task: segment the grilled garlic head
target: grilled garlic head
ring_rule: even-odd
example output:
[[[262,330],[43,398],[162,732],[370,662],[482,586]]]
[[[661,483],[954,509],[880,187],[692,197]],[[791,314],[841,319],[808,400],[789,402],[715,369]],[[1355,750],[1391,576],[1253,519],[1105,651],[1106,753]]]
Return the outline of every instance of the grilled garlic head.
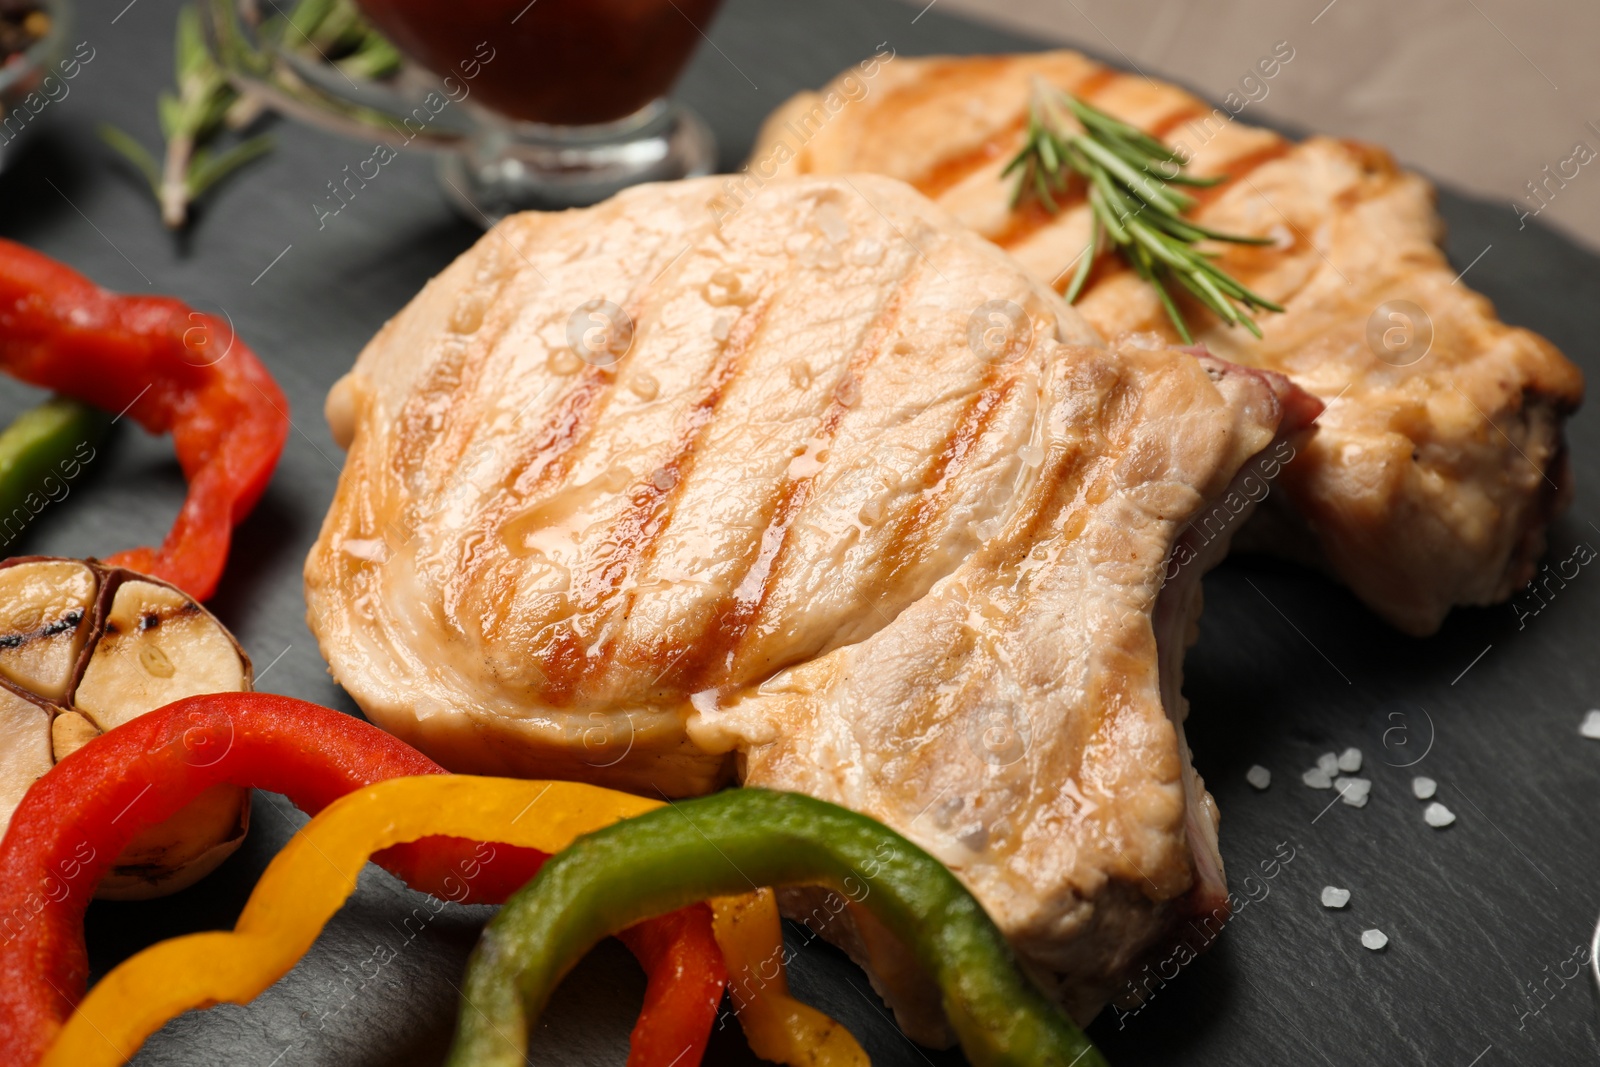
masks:
[[[0,833],[31,784],[53,765],[101,733],[184,696],[250,690],[253,674],[248,657],[227,629],[199,603],[166,582],[94,561],[43,557],[22,557],[0,563]],[[99,897],[137,900],[178,891],[206,875],[241,844],[249,824],[249,792],[230,785],[209,789],[172,818],[141,833],[120,856],[116,867],[100,885]]]

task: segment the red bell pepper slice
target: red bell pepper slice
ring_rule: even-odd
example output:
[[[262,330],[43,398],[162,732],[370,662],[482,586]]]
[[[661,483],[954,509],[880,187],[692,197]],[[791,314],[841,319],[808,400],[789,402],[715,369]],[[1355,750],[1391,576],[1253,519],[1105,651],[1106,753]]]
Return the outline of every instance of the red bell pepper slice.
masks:
[[[288,402],[266,369],[225,322],[167,297],[111,294],[64,265],[14,242],[0,240],[0,367],[21,380],[59,392],[111,412],[125,412],[151,433],[171,433],[189,488],[184,505],[160,549],[136,548],[112,556],[109,562],[163,578],[200,600],[211,597],[226,563],[233,528],[255,505],[276,466],[290,427]]]
[[[350,791],[391,777],[448,772],[417,751],[355,717],[288,697],[254,692],[190,697],[133,719],[74,752],[36,782],[17,809],[0,847],[0,1042],[9,1062],[32,1064],[42,1057],[87,987],[88,969],[82,919],[96,884],[136,833],[173,815],[206,788],[223,783],[281,793],[310,815]],[[689,1067],[700,1062],[727,976],[713,935],[709,909],[701,905],[635,927],[625,939],[650,973],[645,1005],[633,1034],[630,1067]],[[532,877],[548,856],[535,850],[497,846],[487,858],[475,842],[437,836],[390,849],[374,858],[412,887],[460,902],[500,903]]]
[[[698,904],[625,929],[619,936],[650,976],[642,1008],[631,1034],[627,1067],[658,1067],[675,1063],[689,1065],[700,1064],[727,982],[724,957],[716,941],[701,930],[710,930],[711,911],[706,904]]]

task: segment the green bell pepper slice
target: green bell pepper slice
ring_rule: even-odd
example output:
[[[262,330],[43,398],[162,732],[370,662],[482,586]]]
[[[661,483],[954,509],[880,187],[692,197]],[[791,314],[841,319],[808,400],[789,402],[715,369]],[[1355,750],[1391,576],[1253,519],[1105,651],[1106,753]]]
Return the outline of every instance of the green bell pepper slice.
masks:
[[[597,941],[648,918],[712,897],[748,892],[753,886],[826,885],[872,912],[910,949],[941,991],[944,1010],[968,1059],[978,1067],[1105,1067],[1105,1061],[1077,1026],[1020,972],[1008,943],[977,901],[945,866],[900,835],[870,818],[807,796],[756,789],[736,789],[660,808],[580,838],[544,866],[539,875],[515,894],[485,929],[468,965],[456,1036],[447,1063],[453,1067],[517,1067],[525,1062],[530,1031],[562,977]]]
[[[0,549],[8,545],[49,501],[62,499],[84,463],[91,460],[110,423],[110,417],[92,407],[64,397],[54,397],[23,413],[0,434]],[[60,486],[60,497],[51,485]]]

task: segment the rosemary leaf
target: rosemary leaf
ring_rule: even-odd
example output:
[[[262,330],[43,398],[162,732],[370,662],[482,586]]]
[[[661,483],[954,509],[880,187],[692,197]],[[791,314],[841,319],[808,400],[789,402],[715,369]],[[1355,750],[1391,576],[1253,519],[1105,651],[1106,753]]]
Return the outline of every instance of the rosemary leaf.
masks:
[[[197,7],[190,3],[179,10],[174,37],[174,89],[158,95],[157,112],[165,147],[160,164],[135,138],[111,126],[100,127],[100,139],[131,163],[152,187],[166,225],[177,230],[188,222],[191,205],[234,171],[271,150],[272,142],[267,136],[250,137],[219,151],[214,141],[226,130],[243,131],[263,114],[260,100],[239,95],[205,45]],[[281,47],[304,52],[311,58],[335,63],[353,77],[382,78],[394,73],[400,66],[400,53],[365,22],[352,0],[300,0],[287,15],[274,15],[262,31],[277,36]]]
[[[1136,170],[1103,145],[1089,136],[1074,145],[1094,162],[1107,169],[1112,177],[1119,181],[1147,203],[1169,213],[1176,214],[1186,206],[1174,194],[1167,192],[1162,185]]]
[[[286,18],[296,34],[310,38],[330,16],[341,0],[300,0]]]
[[[184,119],[182,105],[179,99],[170,93],[162,92],[157,98],[157,109],[159,124],[163,137],[168,138],[173,136],[182,128]]]
[[[187,191],[191,200],[197,200],[219,181],[238,168],[271,150],[273,143],[271,136],[263,134],[249,138],[214,156],[208,149],[203,148],[196,151],[187,175]]]
[[[1125,246],[1131,243],[1131,239],[1123,225],[1117,211],[1113,210],[1107,199],[1107,195],[1103,184],[1097,182],[1089,188],[1088,199],[1091,206],[1093,215],[1106,229],[1112,241],[1121,246]]]
[[[1089,241],[1084,251],[1080,256],[1074,276],[1065,294],[1065,299],[1070,303],[1074,303],[1081,291],[1088,277],[1100,243],[1101,225],[1098,216],[1091,214],[1091,233]]]
[[[1261,331],[1248,312],[1258,310],[1281,312],[1284,308],[1242,285],[1214,263],[1219,253],[1196,247],[1203,240],[1260,246],[1274,244],[1273,238],[1225,233],[1183,217],[1197,202],[1180,188],[1206,188],[1226,178],[1188,176],[1177,152],[1153,137],[1036,78],[1025,144],[1002,172],[1002,176],[1016,175],[1012,206],[1032,197],[1053,214],[1061,209],[1057,200],[1074,180],[1082,182],[1090,213],[1091,235],[1065,294],[1070,303],[1080,297],[1096,257],[1113,246],[1141,279],[1153,287],[1180,337],[1193,341],[1170,287],[1177,284],[1229,325],[1242,325],[1260,338]]]
[[[374,31],[369,31],[350,55],[337,61],[336,65],[348,76],[361,79],[378,80],[389,77],[398,71],[402,62],[401,53],[383,37]]]
[[[155,195],[159,196],[160,177],[156,163],[149,153],[137,140],[118,128],[108,123],[100,123],[97,128],[97,132],[102,141],[131,163],[148,184]]]
[[[1074,116],[1083,124],[1111,137],[1129,142],[1145,154],[1154,158],[1172,161],[1178,161],[1177,153],[1135,126],[1123,122],[1068,94],[1067,103]]]

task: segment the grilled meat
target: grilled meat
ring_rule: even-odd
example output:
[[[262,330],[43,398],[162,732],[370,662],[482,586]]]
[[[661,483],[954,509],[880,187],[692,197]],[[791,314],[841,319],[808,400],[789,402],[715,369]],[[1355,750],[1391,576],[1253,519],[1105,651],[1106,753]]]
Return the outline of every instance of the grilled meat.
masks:
[[[1190,910],[1224,908],[1214,808],[1188,763],[1177,680],[1204,570],[1258,492],[1228,490],[1276,434],[1305,426],[1319,406],[1283,379],[1167,347],[1151,334],[1106,349],[1057,295],[907,186],[878,176],[774,182],[736,212],[717,210],[717,178],[638,188],[588,211],[511,216],[432,282],[370,344],[328,398],[329,419],[349,454],[336,497],[305,567],[310,622],[334,674],[372,719],[459,771],[576,777],[669,796],[708,791],[732,777],[826,796],[882,819],[948,861],[1067,1004],[1091,1013],[1124,968]],[[831,933],[858,950],[917,1035],[939,1038],[937,1007],[869,928],[843,922]]]
[[[797,95],[769,118],[748,168],[753,175],[873,172],[907,180],[1061,290],[1089,237],[1089,216],[1081,195],[1057,215],[1027,201],[1013,210],[1011,182],[1000,171],[1023,143],[1031,84],[1036,76],[1162,138],[1191,157],[1190,173],[1228,176],[1226,183],[1202,192],[1194,217],[1219,230],[1277,237],[1271,248],[1218,245],[1223,269],[1287,309],[1257,316],[1264,339],[1225,325],[1190,299],[1182,306],[1198,340],[1231,362],[1281,371],[1330,405],[1317,433],[1283,475],[1288,507],[1246,535],[1295,558],[1320,559],[1378,613],[1407,633],[1431,633],[1453,605],[1503,601],[1532,576],[1548,522],[1569,494],[1561,424],[1582,399],[1580,372],[1537,334],[1500,323],[1489,302],[1459,281],[1437,244],[1442,231],[1428,182],[1402,170],[1379,148],[1321,137],[1298,143],[1244,124],[1176,87],[1111,70],[1072,51],[1008,56],[900,59],[878,71],[869,94],[832,112],[822,105],[828,91]],[[1077,309],[1107,338],[1145,329],[1176,337],[1152,290],[1112,256],[1096,267]],[[733,178],[725,195],[737,201],[752,178]]]

